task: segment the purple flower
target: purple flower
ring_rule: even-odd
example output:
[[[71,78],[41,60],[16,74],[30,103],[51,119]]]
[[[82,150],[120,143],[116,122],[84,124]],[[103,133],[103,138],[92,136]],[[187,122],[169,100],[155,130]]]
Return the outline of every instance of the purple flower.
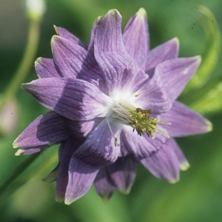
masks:
[[[129,191],[135,179],[137,162],[141,164],[155,176],[166,180],[172,183],[178,181],[180,170],[185,170],[189,165],[184,155],[173,138],[208,132],[211,128],[210,123],[204,118],[176,100],[200,64],[200,57],[178,58],[179,43],[176,38],[166,42],[151,50],[149,48],[149,38],[146,14],[144,9],[140,9],[128,22],[123,33],[121,29],[121,16],[117,10],[111,10],[103,17],[98,18],[93,28],[88,48],[82,44],[80,40],[63,28],[55,27],[57,35],[53,36],[51,44],[53,59],[40,58],[36,62],[36,71],[39,78],[23,86],[45,107],[52,111],[40,116],[30,124],[14,142],[14,147],[20,147],[19,154],[30,154],[38,152],[53,144],[60,143],[59,163],[56,169],[57,199],[65,199],[65,203],[70,203],[84,195],[90,188],[94,184],[98,193],[103,197],[109,198],[114,190],[119,190],[125,192]]]

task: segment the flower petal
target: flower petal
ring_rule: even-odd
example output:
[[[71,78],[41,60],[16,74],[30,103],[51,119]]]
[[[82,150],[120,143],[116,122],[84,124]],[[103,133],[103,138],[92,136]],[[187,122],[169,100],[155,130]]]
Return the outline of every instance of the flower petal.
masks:
[[[119,158],[115,163],[107,167],[108,171],[108,173],[113,184],[115,185],[116,189],[120,191],[125,193],[129,193],[134,182],[136,175],[136,161],[132,159],[132,158],[128,156],[128,157]]]
[[[172,139],[167,142],[170,143],[171,143],[171,147],[172,147],[176,155],[180,165],[180,169],[183,171],[186,171],[189,167],[190,166],[188,161],[182,151],[178,145],[175,140]]]
[[[95,180],[94,185],[96,189],[96,192],[104,199],[110,199],[115,188],[112,184],[109,178],[109,176],[106,168],[102,168],[97,175]]]
[[[146,62],[149,45],[149,37],[146,12],[142,7],[136,14],[136,15],[129,20],[125,28],[125,29],[123,37],[125,46],[127,51],[136,61],[139,66],[145,70],[145,64]]]
[[[65,119],[54,112],[48,112],[48,113],[41,115],[32,122],[17,138],[14,142],[13,145],[16,149],[17,147],[28,148],[33,148],[41,146],[46,146],[52,144],[58,143],[66,139],[69,135],[68,128],[66,124]]]
[[[47,58],[43,58],[42,57],[38,58],[35,62],[35,69],[38,77],[41,78],[57,77],[61,77],[60,73],[58,71],[55,66],[53,59]]]
[[[79,73],[82,69],[83,63],[86,57],[87,51],[81,46],[73,41],[74,42],[71,42],[65,38],[58,36],[53,36],[51,43],[51,45],[53,56],[54,61],[56,66],[59,70],[62,75],[62,76],[66,77],[75,78]]]
[[[170,142],[166,142],[161,149],[154,153],[148,157],[141,160],[140,161],[145,168],[149,170],[152,174],[158,178],[161,178],[166,180],[171,183],[175,183],[179,180],[180,164],[175,153],[171,143]]]
[[[78,37],[77,37],[66,29],[62,27],[56,26],[54,24],[54,28],[56,32],[56,34],[57,34],[62,37],[68,40],[70,40],[70,43],[75,43],[76,45],[76,43],[82,46],[83,46],[81,42]]]
[[[146,62],[146,71],[149,72],[153,69],[159,64],[165,61],[166,60],[177,58],[179,53],[179,40],[176,38],[174,38],[158,46],[150,51],[149,51]]]
[[[89,133],[85,141],[80,147],[75,155],[80,159],[90,164],[94,165],[109,164],[115,162],[120,155],[120,146],[119,133],[118,126],[117,126],[111,122],[110,122],[106,119],[101,122],[93,129],[91,133]]]
[[[103,117],[105,110],[105,106],[108,97],[104,94],[94,85],[88,82],[81,80],[77,79],[53,78],[47,78],[45,79],[41,79],[35,80],[27,84],[24,84],[24,88],[32,94],[40,103],[47,108],[53,110],[59,114],[69,119],[74,120],[90,120],[96,117]]]
[[[99,170],[98,167],[92,166],[85,163],[81,161],[73,156],[70,161],[69,167],[68,178],[68,182],[65,195],[65,204],[70,204],[81,197],[87,193],[92,185]]]
[[[176,137],[187,136],[191,135],[204,133],[208,132],[212,130],[212,126],[210,122],[199,114],[191,110],[186,106],[183,104],[175,101],[170,111],[166,113],[160,115],[160,120],[164,123],[163,126],[168,132],[172,137]]]
[[[63,201],[65,197],[65,194],[68,182],[68,176],[69,164],[72,156],[74,152],[80,145],[80,141],[72,139],[68,139],[68,140],[61,144],[59,151],[59,163],[57,171],[56,184],[56,200],[61,201]]]
[[[145,135],[140,136],[139,134],[130,127],[124,127],[121,134],[121,141],[123,142],[124,148],[124,149],[128,151],[128,154],[132,154],[138,159],[144,158],[150,155],[154,152],[155,152],[159,149],[159,145],[157,144],[151,143],[152,140],[147,139],[147,136]]]
[[[151,111],[151,113],[155,113],[156,114],[160,113],[165,112],[170,109],[171,104],[169,99],[166,93],[162,90],[160,80],[157,78],[152,78],[147,80],[146,80],[135,93],[137,102],[143,109],[147,109]]]
[[[104,72],[104,76],[107,86],[110,90],[115,86],[120,84],[124,70],[129,68],[133,65],[130,57],[126,51],[123,41],[121,27],[121,16],[117,10],[110,10],[106,15],[98,20],[94,30],[94,52],[95,58],[103,72]]]
[[[187,83],[192,77],[193,75],[196,71],[201,61],[199,56],[195,56],[197,57],[183,58],[178,58],[170,60],[168,60],[158,65],[155,70],[154,77],[154,78],[158,78],[161,80],[162,86],[162,87],[166,93],[167,93],[170,100],[173,101],[179,96],[185,87]]]

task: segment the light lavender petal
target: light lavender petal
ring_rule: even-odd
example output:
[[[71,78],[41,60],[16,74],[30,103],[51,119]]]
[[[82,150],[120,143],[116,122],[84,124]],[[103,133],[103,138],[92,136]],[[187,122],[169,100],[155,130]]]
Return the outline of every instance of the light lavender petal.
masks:
[[[163,147],[148,157],[141,160],[140,161],[145,168],[149,170],[152,174],[158,178],[161,178],[166,180],[171,183],[175,183],[179,180],[180,164],[170,142],[166,142],[168,143],[163,144]]]
[[[136,61],[139,66],[144,70],[145,70],[145,66],[147,58],[147,55],[149,47],[149,37],[146,12],[142,7],[136,14],[136,15],[129,20],[125,28],[125,30],[123,36],[125,46],[127,51]]]
[[[204,133],[208,132],[212,130],[212,126],[210,122],[199,114],[193,111],[183,104],[179,102],[174,102],[174,103],[170,111],[166,113],[160,115],[160,118],[163,123],[163,126],[168,132],[172,137],[180,137],[187,136]]]
[[[178,58],[170,60],[168,60],[158,65],[155,70],[154,77],[155,78],[159,78],[161,81],[163,90],[167,93],[170,100],[173,101],[179,96],[185,87],[188,82],[196,72],[201,60],[199,56],[195,56],[197,57],[183,58]]]
[[[76,42],[71,42],[65,38],[58,36],[53,36],[51,43],[51,45],[53,56],[54,61],[56,66],[59,70],[62,75],[62,76],[66,77],[75,78],[79,73],[82,69],[83,63],[86,57],[87,51],[81,46],[78,43],[74,44]]]
[[[41,78],[57,77],[61,77],[60,73],[58,71],[55,66],[53,59],[47,58],[43,58],[42,57],[38,58],[35,62],[35,69],[38,77]]]
[[[110,122],[106,119],[101,122],[93,129],[91,133],[89,133],[85,141],[80,147],[75,155],[83,161],[93,165],[109,164],[115,162],[120,155],[120,148],[119,131],[117,126],[111,122]]]
[[[157,78],[152,78],[147,80],[146,80],[135,93],[137,102],[143,109],[147,109],[151,111],[151,113],[155,113],[156,114],[168,111],[170,108],[171,104],[166,92],[162,90],[160,80]]]
[[[177,58],[179,53],[179,41],[177,38],[173,38],[173,39],[163,43],[150,51],[149,51],[146,62],[146,71],[149,72],[154,69],[157,65],[167,60]]]
[[[53,78],[48,78],[42,79],[35,80],[27,84],[24,84],[24,88],[28,91],[44,106],[49,109],[53,110],[59,114],[69,119],[74,120],[90,120],[96,117],[100,117],[104,116],[104,106],[108,98],[105,94],[104,94],[94,85],[88,82],[81,80],[77,79]]]
[[[136,175],[136,161],[132,159],[132,158],[128,156],[128,157],[119,158],[115,163],[107,167],[110,178],[113,184],[115,185],[116,189],[120,191],[125,193],[129,193],[134,182]]]
[[[70,161],[69,167],[68,178],[68,182],[65,195],[65,204],[70,204],[81,197],[87,193],[92,185],[99,170],[98,167],[92,166],[85,163],[81,161],[73,156]]]
[[[68,129],[66,123],[65,124],[65,119],[54,112],[48,112],[48,113],[41,115],[32,122],[17,138],[14,142],[13,145],[16,149],[16,147],[29,148],[33,148],[41,146],[46,146],[52,144],[58,143],[66,139],[69,135]]]
[[[68,176],[69,164],[72,156],[75,150],[80,146],[81,142],[77,139],[68,139],[68,140],[61,144],[59,151],[59,163],[57,172],[56,185],[56,199],[59,201],[63,201],[65,197],[66,190],[68,183]]]
[[[96,192],[104,199],[110,199],[112,195],[115,188],[112,184],[111,182],[106,168],[102,168],[101,170],[100,168],[98,175],[97,174],[96,178],[94,182],[94,185],[96,189]]]

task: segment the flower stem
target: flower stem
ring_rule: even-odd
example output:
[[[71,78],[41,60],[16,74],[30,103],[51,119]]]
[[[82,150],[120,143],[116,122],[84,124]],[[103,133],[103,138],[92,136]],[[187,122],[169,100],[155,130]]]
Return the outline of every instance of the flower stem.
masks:
[[[5,195],[5,192],[14,181],[22,174],[25,170],[26,169],[33,163],[36,158],[37,160],[37,157],[39,157],[41,153],[39,153],[37,154],[27,158],[20,163],[9,177],[0,187],[0,198],[4,193]]]
[[[3,94],[2,99],[0,102],[0,108],[2,108],[5,104],[8,101],[13,98],[17,91],[20,85],[24,80],[28,74],[31,67],[33,63],[34,58],[36,54],[37,49],[39,40],[40,28],[40,20],[36,21],[37,20],[31,20],[30,24],[28,37],[28,41],[23,57],[19,66],[17,70],[13,76],[15,76],[14,77],[10,83],[6,90]]]

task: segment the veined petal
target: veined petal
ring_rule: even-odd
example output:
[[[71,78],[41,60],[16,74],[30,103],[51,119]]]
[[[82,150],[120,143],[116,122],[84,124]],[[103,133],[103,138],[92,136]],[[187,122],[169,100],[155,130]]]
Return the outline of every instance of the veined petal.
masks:
[[[173,137],[180,137],[198,134],[204,133],[208,132],[212,130],[212,124],[206,119],[199,114],[193,111],[183,104],[179,102],[174,102],[174,103],[170,111],[166,113],[160,115],[160,118],[162,122],[167,123],[162,126],[168,131],[168,133]]]
[[[84,195],[88,192],[94,181],[97,174],[98,174],[99,168],[85,163],[78,159],[73,156],[70,161],[68,175],[68,182],[65,195],[65,204],[70,204]]]
[[[175,140],[172,139],[167,142],[171,144],[172,145],[170,145],[173,149],[176,155],[180,165],[180,169],[183,171],[186,171],[189,167],[190,166],[188,161],[182,151],[178,145]]]
[[[129,156],[127,157],[120,158],[114,163],[107,167],[108,173],[109,176],[116,189],[120,191],[125,193],[129,193],[134,182],[136,175],[136,161],[132,159],[133,158]]]
[[[63,201],[65,197],[66,190],[68,183],[68,176],[69,164],[72,156],[75,151],[80,145],[81,144],[80,141],[72,139],[68,139],[68,140],[62,143],[59,150],[59,163],[57,171],[56,184],[56,199],[59,201]]]
[[[176,38],[174,38],[164,43],[149,51],[146,61],[146,72],[148,72],[153,69],[159,64],[167,60],[177,58],[179,53],[179,40]]]
[[[42,57],[38,58],[35,62],[35,69],[38,77],[41,78],[57,77],[61,77],[60,73],[58,71],[55,66],[53,59],[47,58],[43,58]]]
[[[151,155],[152,153],[157,151],[159,149],[159,145],[156,145],[150,142],[145,135],[140,136],[139,134],[130,127],[124,127],[121,134],[121,141],[123,142],[124,148],[124,149],[128,151],[128,154],[130,154],[134,155],[137,159],[141,159]]]
[[[109,89],[110,90],[115,86],[120,84],[124,70],[133,67],[132,61],[130,57],[126,51],[123,41],[121,27],[121,16],[117,10],[111,10],[103,17],[98,19],[97,23],[94,30],[94,52],[95,58],[98,63],[104,74],[104,78]]]
[[[85,141],[80,147],[76,153],[76,157],[90,164],[94,165],[109,164],[115,162],[120,155],[120,146],[119,131],[118,126],[117,126],[111,122],[110,122],[106,119],[102,120],[88,135]]]
[[[51,45],[53,56],[54,61],[56,66],[59,70],[62,75],[62,76],[67,77],[74,78],[79,74],[83,67],[83,63],[86,57],[87,51],[81,46],[77,43],[73,42],[71,42],[67,39],[59,36],[53,36],[51,43]]]
[[[125,46],[127,51],[136,61],[139,66],[145,70],[145,65],[147,57],[147,55],[149,47],[149,37],[147,19],[146,13],[145,9],[141,8],[136,14],[136,15],[129,20],[125,28],[125,30],[123,36]]]
[[[77,37],[69,31],[66,29],[62,27],[56,26],[54,24],[54,28],[56,32],[56,34],[57,34],[62,37],[70,41],[70,43],[76,44],[76,43],[82,46],[83,46],[83,45],[79,39],[78,37]]]
[[[161,178],[166,180],[171,183],[175,183],[179,180],[180,164],[172,146],[171,142],[166,142],[161,149],[154,153],[148,157],[141,160],[140,161],[145,168],[149,170],[152,174],[158,178]]]
[[[96,189],[96,191],[102,198],[106,199],[110,199],[115,188],[111,182],[106,168],[105,167],[101,169],[100,169],[98,174],[97,174],[96,178],[94,182],[94,185]]]
[[[13,145],[16,149],[17,147],[28,148],[33,148],[41,146],[46,146],[52,144],[58,143],[66,139],[69,135],[68,128],[66,124],[65,119],[54,112],[48,112],[48,113],[41,115],[32,122],[17,138],[14,142]]]
[[[154,78],[158,78],[161,80],[161,84],[163,89],[167,94],[170,100],[173,101],[179,96],[185,87],[187,83],[192,77],[195,73],[199,65],[201,60],[199,56],[195,56],[197,57],[183,58],[178,58],[170,60],[168,60],[158,65],[155,70],[154,77]]]
[[[151,113],[155,113],[156,114],[160,113],[165,112],[170,109],[171,104],[169,99],[165,91],[163,89],[162,91],[160,80],[157,78],[151,78],[147,80],[146,80],[135,93],[137,102],[143,109],[147,109],[151,111]]]
[[[41,79],[35,80],[27,84],[24,84],[24,88],[28,91],[44,106],[49,109],[53,110],[59,114],[69,119],[74,120],[89,120],[93,119],[97,117],[102,117],[105,112],[105,105],[108,99],[108,97],[104,94],[94,85],[90,83],[83,80],[76,79],[56,78],[47,78],[45,79]]]

